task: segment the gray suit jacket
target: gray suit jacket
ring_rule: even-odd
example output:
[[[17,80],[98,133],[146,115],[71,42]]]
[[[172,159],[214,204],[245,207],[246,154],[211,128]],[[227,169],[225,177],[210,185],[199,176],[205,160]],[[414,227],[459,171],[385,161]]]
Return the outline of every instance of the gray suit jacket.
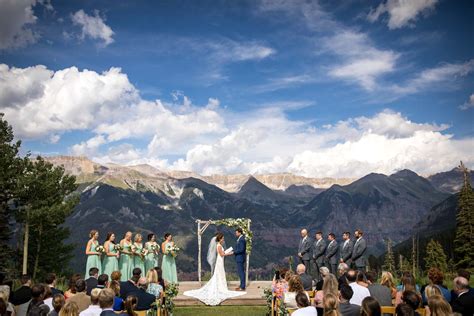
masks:
[[[360,314],[360,306],[353,304],[351,304],[348,302],[344,303],[342,303],[339,305],[341,314],[343,316],[359,316]]]
[[[326,241],[325,243],[324,239],[321,239],[318,245],[318,240],[314,240],[313,245],[313,259],[315,259],[316,263],[321,264],[325,263],[324,262],[324,256],[326,248]]]
[[[364,238],[360,238],[359,242],[356,241],[354,244],[354,248],[352,254],[352,261],[355,262],[355,266],[358,267],[365,267],[366,265],[366,261],[365,254],[367,247],[367,246],[366,242]]]
[[[302,255],[302,260],[310,260],[311,258],[311,247],[312,243],[310,238],[308,237],[307,236],[305,240],[302,239],[300,242],[298,249],[298,253],[301,253]]]
[[[338,245],[336,241],[335,240],[331,242],[328,245],[326,252],[326,258],[329,264],[337,264],[338,262],[337,252],[338,250]]]
[[[381,306],[391,306],[392,304],[391,290],[387,287],[380,284],[372,284],[368,286],[368,287],[370,294],[373,297],[378,301]]]
[[[342,242],[340,246],[340,257],[344,262],[349,264],[352,256],[353,247],[353,243],[350,239],[345,247],[344,248],[344,243],[346,242]]]

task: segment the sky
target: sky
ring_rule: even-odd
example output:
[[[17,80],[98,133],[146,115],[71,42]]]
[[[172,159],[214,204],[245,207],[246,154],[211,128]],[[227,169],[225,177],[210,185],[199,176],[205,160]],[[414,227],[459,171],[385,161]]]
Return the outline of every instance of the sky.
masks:
[[[295,0],[209,1],[199,0],[115,1],[0,0],[0,111],[13,127],[16,138],[22,140],[22,154],[86,156],[100,163],[138,164],[146,163],[163,170],[187,170],[205,174],[250,174],[287,172],[310,177],[359,177],[371,172],[388,174],[407,168],[424,175],[450,170],[462,160],[471,169],[474,165],[474,2],[439,0],[323,1]]]

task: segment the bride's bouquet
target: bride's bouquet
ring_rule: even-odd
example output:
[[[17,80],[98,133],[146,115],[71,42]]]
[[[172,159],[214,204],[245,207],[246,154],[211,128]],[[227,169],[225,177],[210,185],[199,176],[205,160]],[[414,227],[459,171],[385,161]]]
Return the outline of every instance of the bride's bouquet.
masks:
[[[96,251],[100,254],[106,253],[105,252],[105,248],[101,245],[99,245],[96,247]]]

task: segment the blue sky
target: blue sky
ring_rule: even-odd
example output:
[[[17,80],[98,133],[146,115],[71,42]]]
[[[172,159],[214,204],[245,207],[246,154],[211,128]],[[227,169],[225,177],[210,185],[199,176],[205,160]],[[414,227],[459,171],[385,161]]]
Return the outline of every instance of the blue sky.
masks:
[[[388,173],[404,168],[427,174],[453,168],[461,159],[474,167],[474,26],[474,5],[472,1],[420,0],[346,1],[62,1],[7,0],[0,2],[0,65],[0,109],[24,143],[23,150],[46,155],[85,155],[99,162],[148,163],[163,169],[182,169],[205,173],[250,173],[291,172],[308,176],[359,176],[370,171]]]

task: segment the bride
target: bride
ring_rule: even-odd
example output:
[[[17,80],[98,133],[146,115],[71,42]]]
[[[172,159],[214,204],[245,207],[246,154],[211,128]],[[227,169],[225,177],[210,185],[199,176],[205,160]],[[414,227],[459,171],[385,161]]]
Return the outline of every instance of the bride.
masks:
[[[201,288],[196,290],[187,291],[183,293],[186,296],[197,298],[205,304],[214,306],[229,298],[240,296],[246,294],[246,292],[234,291],[228,290],[224,265],[224,257],[226,256],[233,255],[233,253],[225,253],[223,248],[224,236],[222,233],[218,233],[215,239],[217,257],[213,274],[208,283]],[[210,247],[212,250],[214,247]]]

